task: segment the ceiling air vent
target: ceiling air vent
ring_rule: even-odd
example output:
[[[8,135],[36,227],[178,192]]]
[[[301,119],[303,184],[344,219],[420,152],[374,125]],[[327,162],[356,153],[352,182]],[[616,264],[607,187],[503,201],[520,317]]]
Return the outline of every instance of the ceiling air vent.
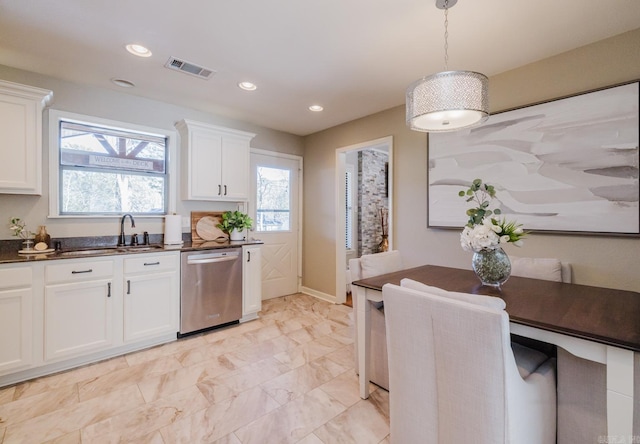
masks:
[[[184,73],[192,75],[204,79],[209,79],[216,72],[214,71],[194,64],[183,60],[178,59],[174,57],[170,57],[164,66],[169,69],[180,71]]]

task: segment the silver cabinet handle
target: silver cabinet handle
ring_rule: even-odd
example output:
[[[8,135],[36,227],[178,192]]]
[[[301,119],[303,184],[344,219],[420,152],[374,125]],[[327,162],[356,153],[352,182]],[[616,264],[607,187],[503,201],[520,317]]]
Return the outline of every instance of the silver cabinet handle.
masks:
[[[218,193],[219,197],[222,193],[222,187],[219,183],[218,188],[219,188]]]
[[[71,274],[91,273],[94,270],[90,269],[86,269],[88,270],[79,270],[81,271],[72,270]]]
[[[107,283],[108,290],[107,297],[111,297],[111,283],[109,283],[111,282]]]
[[[151,266],[158,265],[161,263],[158,261],[156,262],[149,263],[145,263],[142,265],[147,266]]]
[[[130,294],[130,285],[131,281],[129,280],[127,280],[127,294]]]
[[[251,253],[252,252],[248,251],[247,250],[248,258],[247,262],[250,262],[251,260]]]
[[[224,185],[224,194],[226,197],[227,193],[227,185]]]

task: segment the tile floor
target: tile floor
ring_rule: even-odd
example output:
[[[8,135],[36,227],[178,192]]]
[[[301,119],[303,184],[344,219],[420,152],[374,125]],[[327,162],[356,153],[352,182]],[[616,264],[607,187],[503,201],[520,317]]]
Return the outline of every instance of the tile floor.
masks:
[[[167,344],[54,375],[0,389],[0,443],[177,443],[270,443],[359,443],[389,443],[388,393],[372,385],[372,394],[366,401],[359,398],[354,364],[351,307],[332,304],[301,294],[263,301],[260,319],[224,329],[183,339]]]

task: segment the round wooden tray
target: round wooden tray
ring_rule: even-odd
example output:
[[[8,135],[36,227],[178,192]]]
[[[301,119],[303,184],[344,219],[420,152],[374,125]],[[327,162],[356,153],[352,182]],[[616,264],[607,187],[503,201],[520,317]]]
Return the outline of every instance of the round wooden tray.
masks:
[[[211,241],[219,239],[225,239],[229,237],[222,231],[215,226],[220,223],[220,219],[215,216],[204,216],[197,222],[196,227],[196,232],[200,238],[206,241]]]

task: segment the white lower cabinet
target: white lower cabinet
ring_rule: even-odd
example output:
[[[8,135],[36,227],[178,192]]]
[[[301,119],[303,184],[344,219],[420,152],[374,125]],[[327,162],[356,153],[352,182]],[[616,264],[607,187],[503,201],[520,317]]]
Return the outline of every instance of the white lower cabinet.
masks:
[[[93,281],[46,286],[45,293],[44,357],[46,361],[75,356],[109,347],[113,344],[113,305],[110,293],[111,280],[102,279]]]
[[[180,251],[160,252],[73,259],[36,261],[17,264],[0,264],[0,387],[44,375],[176,340],[179,327],[180,277]]]
[[[165,333],[176,333],[179,328],[179,252],[165,254],[137,256],[124,259],[124,339],[125,343],[149,338]]]
[[[33,353],[32,329],[33,315],[32,307],[33,303],[32,270],[30,266],[21,265],[17,266],[10,265],[4,266],[0,269],[0,374],[27,367],[32,363]]]
[[[243,316],[240,322],[256,319],[261,308],[262,295],[261,254],[260,245],[243,246]]]
[[[114,343],[114,311],[115,307],[113,290],[114,260],[87,261],[79,260],[71,260],[45,265],[44,312],[44,360],[49,361],[73,357],[111,347]]]

